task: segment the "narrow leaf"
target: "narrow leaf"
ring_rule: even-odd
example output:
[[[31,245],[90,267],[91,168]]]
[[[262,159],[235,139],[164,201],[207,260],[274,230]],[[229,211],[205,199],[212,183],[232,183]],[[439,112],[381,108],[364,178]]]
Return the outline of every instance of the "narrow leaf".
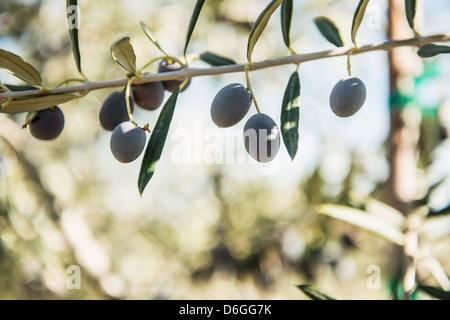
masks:
[[[281,5],[281,25],[283,38],[285,43],[289,49],[291,45],[290,34],[291,27],[293,14],[293,0],[284,0]]]
[[[69,33],[73,52],[73,53],[77,68],[80,74],[82,74],[81,61],[81,57],[79,43],[79,22],[80,20],[77,2],[77,0],[66,0],[67,17]]]
[[[184,56],[186,56],[187,48],[196,25],[198,19],[202,8],[205,2],[205,0],[197,0],[193,13],[191,17],[190,22],[188,29],[185,46],[184,49]]]
[[[447,206],[447,207],[437,210],[431,208],[429,214],[428,213],[427,218],[431,218],[433,217],[449,215],[450,213],[450,205]]]
[[[41,90],[38,87],[26,85],[17,85],[5,84],[5,85],[9,90],[14,91],[23,91],[36,90],[37,92]]]
[[[354,45],[357,46],[356,43],[356,35],[359,28],[363,19],[367,6],[370,0],[360,0],[356,10],[355,11],[352,24],[351,34],[351,38]]]
[[[255,46],[266,26],[270,18],[273,13],[284,0],[272,0],[261,13],[252,27],[249,37],[248,41],[247,52],[247,59],[251,64],[251,57],[253,50]]]
[[[435,298],[437,298],[443,300],[450,300],[450,291],[445,291],[442,289],[437,287],[420,285],[419,284],[418,289],[423,291]]]
[[[446,272],[443,266],[438,259],[437,259],[431,255],[425,258],[424,258],[422,262],[421,262],[434,278],[442,289],[446,290],[450,290],[450,280],[446,273]]]
[[[71,101],[79,96],[75,94],[70,94],[55,94],[43,96],[28,98],[13,100],[7,102],[2,106],[0,108],[0,113],[7,113],[9,114],[25,112],[37,111],[45,109]]]
[[[119,64],[127,71],[134,74],[137,74],[136,67],[136,58],[134,50],[132,46],[130,37],[126,36],[117,40],[112,44],[111,49],[111,54],[113,59]]]
[[[450,215],[441,215],[432,217],[428,217],[420,226],[419,229],[420,235],[425,237],[431,240],[437,240],[447,236],[450,234]]]
[[[446,53],[450,53],[450,46],[442,45],[430,44],[426,44],[419,49],[417,54],[421,57],[424,58],[428,58],[433,57],[440,54]]]
[[[407,20],[411,28],[415,31],[415,25],[416,7],[416,0],[405,0],[405,7]]]
[[[300,101],[300,81],[298,72],[294,72],[291,76],[284,94],[282,105],[281,118],[281,131],[286,148],[293,161],[298,150],[299,131]]]
[[[342,47],[344,46],[344,42],[342,38],[341,34],[339,30],[333,21],[326,17],[315,17],[314,21],[317,27],[323,36],[331,43],[338,47]]]
[[[201,54],[200,55],[200,59],[205,62],[211,65],[212,66],[217,66],[232,65],[237,63],[233,60],[207,51]]]
[[[297,288],[301,290],[305,295],[314,300],[342,300],[342,299],[332,295],[322,290],[311,285],[297,285]]]
[[[17,77],[30,84],[42,87],[42,79],[38,71],[31,65],[20,57],[8,51],[0,49],[0,68],[4,69],[11,74]]]
[[[401,212],[389,205],[373,198],[369,198],[365,204],[365,211],[379,218],[393,227],[400,229],[404,228],[406,222],[406,218]]]
[[[180,88],[178,88],[169,98],[163,107],[148,143],[142,162],[138,180],[138,186],[140,194],[142,194],[153,175],[162,153],[168,133],[173,116]]]
[[[150,29],[145,23],[141,21],[140,24],[141,28],[145,34],[149,39],[162,53],[166,54],[164,50],[162,48],[157,40],[152,33]]]
[[[372,232],[379,235],[395,244],[402,245],[404,244],[404,234],[398,229],[388,224],[381,219],[364,211],[349,207],[338,205],[327,204],[319,206],[318,213],[326,215],[333,218],[341,220]]]

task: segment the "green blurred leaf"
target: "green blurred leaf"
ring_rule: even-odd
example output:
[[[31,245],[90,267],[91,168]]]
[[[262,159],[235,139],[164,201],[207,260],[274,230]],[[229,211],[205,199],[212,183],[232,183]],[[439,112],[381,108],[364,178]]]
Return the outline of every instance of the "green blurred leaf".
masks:
[[[230,65],[237,64],[234,60],[215,54],[208,51],[204,52],[205,53],[200,54],[200,59],[205,62],[213,66],[219,66]]]
[[[419,284],[418,289],[425,292],[431,296],[442,300],[450,300],[450,291],[446,291],[438,287],[428,286],[420,285]]]
[[[391,206],[385,203],[372,198],[369,198],[365,204],[365,210],[372,215],[378,217],[385,222],[391,226],[399,229],[400,231],[405,226],[406,220],[405,216],[399,211]]]
[[[301,87],[298,72],[294,72],[291,76],[285,91],[282,103],[281,120],[281,131],[286,148],[293,161],[298,150],[299,130],[300,104],[300,91]]]
[[[405,8],[407,20],[411,28],[415,31],[415,25],[416,7],[416,0],[405,0]]]
[[[79,97],[79,96],[75,94],[54,94],[43,96],[27,98],[12,100],[4,104],[0,109],[0,113],[6,113],[11,114],[16,113],[36,111],[45,109],[68,102]]]
[[[442,216],[449,215],[450,213],[450,205],[448,205],[448,206],[439,210],[430,209],[430,211],[428,215],[427,214],[427,218],[433,218],[438,216]]]
[[[166,53],[162,48],[157,40],[152,33],[150,29],[145,23],[141,21],[140,24],[141,28],[145,34],[149,39],[162,53],[166,54]]]
[[[429,217],[424,221],[420,224],[419,229],[420,235],[426,237],[431,240],[437,240],[445,237],[450,234],[450,215],[445,215],[443,214],[438,216]]]
[[[111,55],[114,60],[119,64],[127,71],[133,74],[137,74],[136,67],[136,58],[134,50],[131,41],[130,37],[126,36],[116,40],[111,47]]]
[[[339,30],[333,21],[326,17],[321,16],[315,18],[314,21],[317,27],[323,36],[331,43],[338,47],[342,47],[344,46],[344,42],[342,38],[341,34]]]
[[[282,4],[281,5],[281,25],[283,38],[285,43],[289,49],[291,45],[290,34],[291,27],[293,14],[293,0],[284,0]]]
[[[180,88],[177,89],[169,98],[163,107],[148,143],[142,162],[138,180],[138,186],[140,194],[142,194],[153,175],[162,153],[168,133],[173,116]]]
[[[358,209],[340,205],[328,204],[318,206],[318,213],[323,214],[336,219],[347,222],[361,228],[365,229],[383,237],[393,243],[400,245],[404,245],[404,234],[398,229],[388,224],[380,218]]]
[[[365,12],[368,4],[370,0],[360,0],[358,5],[355,11],[352,23],[351,36],[352,41],[355,46],[357,46],[356,43],[356,35],[359,28],[364,17]]]
[[[190,22],[188,29],[184,50],[184,56],[186,56],[187,49],[192,35],[199,17],[200,13],[205,2],[205,0],[197,0],[194,10],[191,17]]]
[[[79,45],[79,27],[78,23],[79,19],[77,0],[67,0],[66,3],[68,26],[71,43],[73,53],[78,71],[82,74],[81,57]],[[76,9],[73,8],[75,5]]]
[[[247,58],[250,64],[251,62],[251,56],[253,52],[255,46],[266,26],[270,18],[273,13],[284,0],[272,0],[261,13],[258,17],[251,30],[249,36],[247,50]]]
[[[314,300],[343,300],[340,298],[332,295],[322,290],[311,285],[297,285],[297,288],[301,290],[305,295]]]
[[[42,87],[42,79],[38,71],[31,65],[20,57],[6,50],[0,49],[0,68],[4,69],[4,70],[30,84]]]
[[[428,58],[433,57],[440,54],[446,53],[450,53],[450,46],[442,45],[430,44],[426,44],[419,49],[417,54],[421,57],[424,58]]]

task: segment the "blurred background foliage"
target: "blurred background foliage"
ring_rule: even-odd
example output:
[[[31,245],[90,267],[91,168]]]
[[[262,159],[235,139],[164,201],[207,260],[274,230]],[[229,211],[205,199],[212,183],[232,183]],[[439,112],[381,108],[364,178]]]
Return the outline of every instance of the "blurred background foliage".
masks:
[[[242,73],[194,79],[191,88],[181,95],[164,154],[156,174],[141,199],[136,184],[140,161],[127,165],[117,163],[109,152],[109,134],[100,129],[98,114],[102,101],[113,90],[101,90],[63,106],[67,125],[61,137],[50,143],[35,141],[21,126],[25,115],[0,116],[0,299],[302,299],[306,297],[294,286],[303,283],[314,284],[342,297],[358,299],[390,299],[396,274],[391,257],[396,248],[388,241],[345,223],[317,214],[317,206],[324,203],[344,204],[364,208],[375,199],[383,201],[384,185],[390,175],[385,145],[389,130],[388,68],[385,52],[354,57],[354,73],[365,77],[370,92],[364,110],[352,119],[337,119],[331,114],[325,93],[346,73],[345,57],[307,64],[300,68],[302,87],[300,150],[294,163],[283,150],[276,161],[273,174],[261,174],[265,168],[248,161],[244,164],[206,164],[197,152],[211,142],[195,132],[214,128],[209,116],[209,106],[215,93],[224,85],[233,81],[245,83]],[[131,34],[140,66],[160,54],[138,27],[140,19],[148,24],[165,50],[174,55],[182,54],[185,34],[194,2],[190,0],[156,1],[97,1],[79,1],[81,13],[80,41],[84,74],[91,80],[114,79],[125,75],[110,57],[110,44],[122,34]],[[417,175],[422,192],[416,199],[438,213],[449,205],[449,92],[450,66],[443,56],[426,63],[416,62],[416,85],[410,100],[409,118],[420,123]],[[52,86],[77,75],[66,25],[65,0],[0,0],[0,47],[23,56],[41,71],[47,85]],[[192,53],[210,50],[241,62],[245,61],[247,38],[251,25],[267,3],[261,0],[207,0],[189,49]],[[318,15],[329,16],[339,24],[348,43],[354,1],[296,1],[292,33],[293,46],[299,53],[328,49],[329,45],[321,38],[312,21]],[[264,111],[278,120],[284,87],[292,71],[292,65],[252,73],[253,86]],[[256,61],[289,54],[282,41],[278,15],[274,15],[252,57]],[[450,275],[448,219],[438,222],[442,235],[435,243],[425,238],[423,250],[432,251],[439,270]],[[379,13],[379,28],[361,27],[362,44],[385,40],[386,1],[373,1],[372,12]],[[424,33],[449,30],[447,18],[450,8],[443,3],[442,9],[424,12],[433,16],[422,17]],[[188,160],[180,163],[175,157],[176,129],[192,137]],[[381,267],[382,285],[379,290],[369,290],[367,268],[372,265]],[[66,285],[71,264],[81,267],[81,289],[69,290]],[[423,284],[440,285],[430,268],[418,268],[418,278]],[[136,121],[154,125],[158,114],[136,110]],[[224,153],[242,155],[242,146],[238,132],[233,145]],[[17,80],[1,70],[0,77],[3,83],[19,84]],[[432,234],[437,231],[431,226],[427,233]],[[429,188],[442,180],[434,190]],[[196,61],[192,66],[205,66]]]

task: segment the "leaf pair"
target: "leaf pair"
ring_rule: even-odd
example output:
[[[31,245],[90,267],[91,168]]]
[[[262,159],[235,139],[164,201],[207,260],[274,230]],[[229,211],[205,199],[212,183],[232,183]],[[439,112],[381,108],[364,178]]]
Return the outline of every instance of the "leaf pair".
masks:
[[[28,83],[33,86],[7,86],[11,91],[35,90],[39,94],[39,88],[44,88],[41,76],[37,70],[30,64],[18,56],[8,51],[0,49],[0,67],[20,79]],[[9,113],[9,114],[33,111],[36,111],[49,108],[59,104],[65,103],[78,97],[78,94],[53,94],[49,95],[37,96],[16,99],[7,101],[2,105],[0,107],[0,113]]]

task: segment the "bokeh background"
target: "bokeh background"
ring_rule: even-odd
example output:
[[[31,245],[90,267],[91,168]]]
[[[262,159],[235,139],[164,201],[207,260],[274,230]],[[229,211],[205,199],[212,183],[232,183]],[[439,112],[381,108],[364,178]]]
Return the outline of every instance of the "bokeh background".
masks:
[[[323,203],[372,206],[374,211],[391,210],[383,203],[391,166],[387,150],[390,128],[389,60],[387,52],[372,52],[352,57],[353,73],[364,80],[369,91],[364,107],[352,118],[340,119],[333,114],[327,101],[335,83],[347,74],[345,57],[303,63],[299,70],[302,88],[299,151],[293,162],[283,147],[272,165],[257,164],[246,155],[241,136],[245,119],[232,129],[217,129],[209,117],[210,103],[219,89],[232,82],[245,83],[245,75],[240,73],[194,78],[189,89],[181,94],[163,154],[155,175],[141,198],[136,185],[142,157],[130,164],[119,164],[109,151],[110,133],[102,130],[98,121],[98,112],[105,97],[117,88],[94,91],[82,99],[62,105],[66,120],[65,130],[57,140],[50,142],[37,141],[21,128],[25,115],[0,115],[0,299],[306,299],[295,285],[309,283],[347,299],[391,299],[397,271],[392,258],[396,251],[391,243],[369,232],[318,214],[316,208]],[[164,49],[172,55],[182,55],[187,28],[195,0],[152,1],[80,0],[81,25],[80,38],[83,71],[91,81],[125,77],[124,71],[112,60],[109,52],[111,43],[121,35],[131,35],[139,67],[161,54],[140,30],[139,21],[145,21]],[[450,143],[447,137],[450,126],[450,60],[444,55],[424,61],[414,55],[414,59],[405,61],[410,67],[410,78],[402,85],[407,99],[406,118],[417,127],[417,200],[426,196],[426,205],[436,212],[447,207],[450,201],[450,184],[446,178],[450,171]],[[66,19],[65,0],[0,0],[0,47],[22,56],[41,72],[47,86],[55,86],[63,80],[78,77],[71,49]],[[252,24],[268,2],[263,0],[215,0],[206,2],[189,47],[189,54],[209,50],[241,62],[246,62],[247,37]],[[322,15],[332,18],[340,28],[347,43],[351,43],[350,30],[356,1],[304,1],[295,2],[292,32],[293,47],[299,54],[334,48],[320,34],[313,22],[314,17]],[[260,108],[279,123],[282,97],[289,78],[296,66],[288,65],[252,72],[250,77]],[[444,278],[436,279],[436,272],[450,274],[449,242],[450,220],[444,216],[437,224],[442,235],[434,243],[425,237],[423,250],[433,253],[434,269],[418,266],[418,280],[425,284],[446,286]],[[450,3],[446,0],[418,1],[418,28],[423,35],[450,31]],[[358,35],[360,45],[386,41],[388,0],[372,0]],[[253,60],[257,61],[289,54],[282,40],[278,9],[255,49]],[[367,268],[374,265],[381,269],[381,288],[371,290],[367,285]],[[81,267],[81,289],[67,288],[68,266]],[[138,123],[154,125],[160,111],[148,112],[137,109],[134,116]],[[0,70],[2,83],[20,84],[19,80]],[[194,61],[190,67],[207,67],[201,61]],[[432,225],[427,231],[437,234]],[[252,108],[247,118],[257,111]],[[429,189],[439,181],[439,187]]]

